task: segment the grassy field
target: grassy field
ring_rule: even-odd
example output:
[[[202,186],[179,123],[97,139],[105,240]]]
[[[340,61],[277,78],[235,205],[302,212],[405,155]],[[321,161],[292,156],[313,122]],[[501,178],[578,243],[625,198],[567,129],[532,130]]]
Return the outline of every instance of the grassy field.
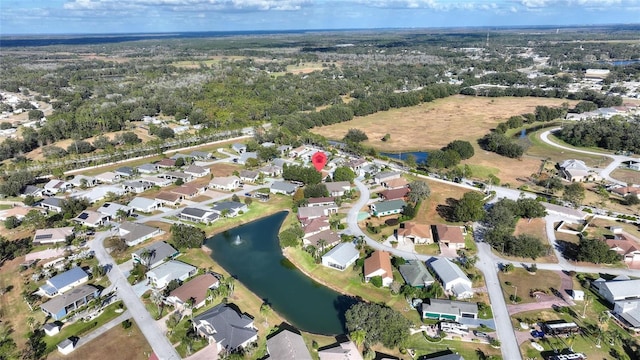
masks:
[[[538,158],[539,160],[548,159],[553,164],[561,162],[568,159],[576,159],[584,161],[587,166],[595,168],[604,168],[612,161],[609,157],[581,153],[557,148],[550,145],[544,142],[540,139],[540,134],[550,128],[546,128],[535,131],[528,134],[528,139],[531,145],[526,152],[527,156]],[[549,139],[559,144],[570,147],[572,146],[562,142],[563,141],[550,134]],[[549,127],[554,127],[552,123]],[[559,123],[555,123],[555,125],[560,125]]]
[[[618,168],[611,173],[611,177],[620,181],[625,182],[629,184],[640,184],[640,171],[637,171],[629,169]]]
[[[507,304],[511,304],[510,297],[511,295],[515,294],[522,299],[521,303],[530,303],[537,302],[535,298],[529,296],[530,289],[535,289],[548,290],[551,288],[560,289],[561,283],[560,275],[552,271],[538,270],[534,276],[524,269],[520,268],[516,268],[509,273],[499,272],[498,277],[500,281],[503,294]],[[506,282],[510,282],[512,285],[506,285]]]
[[[517,222],[514,234],[516,236],[522,234],[526,234],[534,236],[540,239],[541,243],[545,245],[549,244],[547,235],[546,233],[545,220],[541,218],[535,219],[521,219]],[[558,262],[553,252],[550,252],[549,255],[535,259],[534,261],[538,263],[556,263]],[[532,262],[531,258],[508,257],[510,260]]]
[[[137,360],[144,360],[148,359],[152,351],[145,338],[134,321],[133,324],[129,329],[125,329],[120,326],[117,326],[103,334],[100,338],[90,342],[75,350],[70,355],[62,355],[56,351],[50,354],[46,359],[53,360],[99,360],[104,359],[105,354],[117,354],[118,359]]]
[[[414,349],[418,356],[431,354],[439,352],[444,352],[448,351],[458,353],[468,360],[477,359],[483,359],[487,356],[492,355],[499,359],[501,358],[501,353],[500,349],[495,349],[486,344],[448,340],[443,340],[437,343],[427,341],[423,333],[418,333],[410,336],[407,340],[407,348]]]

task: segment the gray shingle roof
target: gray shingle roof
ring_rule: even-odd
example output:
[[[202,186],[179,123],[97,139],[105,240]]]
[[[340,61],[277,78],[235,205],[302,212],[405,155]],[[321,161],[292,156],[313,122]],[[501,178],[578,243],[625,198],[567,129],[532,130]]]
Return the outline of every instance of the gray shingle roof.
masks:
[[[217,212],[221,212],[225,210],[234,210],[242,208],[246,206],[245,204],[239,202],[231,201],[226,201],[222,202],[216,203],[212,206],[212,210],[216,211]]]
[[[63,294],[55,297],[45,303],[41,305],[41,308],[52,314],[56,314],[60,312],[66,306],[84,298],[90,294],[94,293],[98,289],[90,285],[82,285],[75,288],[70,291]]]
[[[280,360],[311,360],[312,358],[307,348],[301,335],[297,334],[285,329],[268,339],[267,340],[267,347],[270,358]]]
[[[161,260],[174,255],[178,253],[178,251],[170,245],[163,241],[159,241],[148,245],[134,252],[139,258],[145,250],[149,250],[151,252],[151,256],[148,263],[152,264],[159,260]]]
[[[323,257],[331,258],[335,262],[339,264],[344,266],[355,256],[359,256],[359,252],[353,243],[347,242],[349,243],[341,243],[337,245],[325,254]]]
[[[40,203],[45,204],[51,206],[57,207],[61,207],[64,200],[65,199],[54,197],[50,197],[45,199]]]
[[[214,332],[207,334],[214,338],[218,344],[227,349],[232,350],[236,349],[245,342],[256,335],[257,331],[249,327],[254,321],[244,314],[240,314],[230,307],[225,304],[220,304],[196,317],[193,320],[195,324],[199,324],[203,323],[212,327]],[[200,329],[204,331],[205,327]]]
[[[407,263],[399,266],[399,271],[406,283],[410,285],[415,287],[428,285],[434,282],[434,280],[430,273],[427,270],[424,264],[420,261],[409,260]]]
[[[448,300],[438,299],[429,299],[429,302],[423,302],[422,305],[423,312],[429,312],[443,314],[450,314],[460,316],[464,313],[469,313],[478,314],[478,307],[476,303],[469,302]]]
[[[297,190],[297,186],[291,183],[284,181],[276,181],[272,183],[271,188],[271,189],[281,191],[283,191],[287,193],[295,192]]]

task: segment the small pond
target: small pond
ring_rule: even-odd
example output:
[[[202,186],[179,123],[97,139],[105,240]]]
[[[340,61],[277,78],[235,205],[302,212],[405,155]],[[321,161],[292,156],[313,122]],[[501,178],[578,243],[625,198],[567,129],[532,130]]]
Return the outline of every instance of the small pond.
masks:
[[[416,152],[406,152],[394,153],[382,152],[378,153],[382,156],[385,156],[391,158],[402,160],[406,160],[406,159],[408,155],[412,155],[415,157],[416,163],[421,164],[419,163],[425,162],[428,156],[428,153],[423,151],[418,151]]]
[[[333,335],[344,333],[344,313],[356,301],[352,298],[338,293],[314,281],[302,273],[282,255],[277,235],[280,227],[287,215],[287,212],[281,212],[224,232],[207,239],[205,243],[212,251],[212,258],[249,289],[268,303],[292,325],[304,331],[320,334]],[[257,319],[261,319],[261,314],[250,314]]]

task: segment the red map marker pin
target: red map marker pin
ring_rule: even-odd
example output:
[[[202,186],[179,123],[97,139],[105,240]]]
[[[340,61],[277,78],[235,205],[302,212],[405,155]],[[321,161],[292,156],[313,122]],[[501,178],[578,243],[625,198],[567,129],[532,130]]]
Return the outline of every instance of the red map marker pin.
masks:
[[[312,156],[311,160],[316,170],[319,172],[323,169],[327,161],[327,156],[322,152],[318,151]]]

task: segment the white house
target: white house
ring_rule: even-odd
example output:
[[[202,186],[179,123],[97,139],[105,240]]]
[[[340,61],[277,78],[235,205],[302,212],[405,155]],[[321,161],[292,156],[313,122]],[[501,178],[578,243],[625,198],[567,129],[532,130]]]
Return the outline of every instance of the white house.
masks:
[[[635,280],[621,280],[601,282],[596,284],[599,294],[602,296],[609,302],[613,304],[617,301],[635,299],[640,299],[640,278]]]
[[[46,281],[46,283],[39,288],[39,293],[48,297],[53,297],[57,295],[62,294],[74,288],[75,287],[88,282],[89,276],[81,267],[74,267],[67,271],[52,277]]]
[[[202,167],[197,165],[192,164],[187,167],[184,171],[184,173],[188,174],[196,178],[198,178],[206,176],[210,174],[210,168],[206,167]]]
[[[164,233],[161,229],[141,224],[126,221],[121,223],[118,229],[119,236],[124,239],[126,244],[129,246],[134,246],[141,243],[146,240]]]
[[[147,272],[146,277],[152,286],[157,289],[163,289],[173,280],[177,280],[184,281],[195,274],[197,272],[197,268],[191,265],[175,260],[171,260]]]
[[[274,181],[270,187],[270,193],[275,194],[293,195],[296,191],[298,187],[294,184],[287,181]]]
[[[160,208],[161,204],[154,199],[150,199],[142,197],[135,197],[129,202],[127,206],[137,211],[146,213],[150,213]]]
[[[213,189],[232,191],[239,187],[240,179],[236,176],[231,176],[229,177],[216,177],[209,182],[209,187]]]
[[[72,184],[69,183],[65,181],[54,179],[48,182],[44,186],[44,192],[51,195],[66,191],[72,188]]]
[[[459,299],[469,298],[473,297],[472,283],[460,268],[449,260],[445,258],[441,258],[434,261],[429,264],[438,278],[441,282],[445,291],[450,292]]]
[[[117,174],[114,172],[105,172],[95,176],[96,180],[102,183],[106,183],[111,184],[116,182],[120,180],[121,179],[121,175]]]
[[[324,255],[322,257],[322,264],[324,266],[342,271],[350,266],[358,259],[360,254],[353,243],[349,242],[338,244]]]
[[[33,244],[49,244],[62,243],[66,242],[66,239],[74,234],[74,230],[73,227],[64,227],[62,228],[54,228],[40,229],[36,230],[33,240]]]
[[[245,165],[249,159],[258,159],[258,155],[257,152],[245,152],[241,154],[237,160],[237,163],[243,165]]]
[[[125,181],[122,185],[123,189],[129,192],[137,193],[138,194],[148,190],[152,188],[153,186],[151,183],[143,181],[135,180],[133,181]]]
[[[85,210],[80,213],[77,217],[72,220],[82,225],[90,227],[96,227],[105,225],[110,219],[110,216],[99,213],[94,211],[89,210]]]
[[[142,248],[137,250],[131,254],[133,262],[145,265],[149,268],[154,268],[175,257],[180,253],[169,244],[163,241],[159,241],[150,244]]]
[[[97,210],[98,213],[109,216],[110,219],[115,219],[121,216],[119,215],[123,213],[123,217],[127,217],[131,214],[132,210],[130,207],[116,203],[110,202],[106,202],[99,208]]]

